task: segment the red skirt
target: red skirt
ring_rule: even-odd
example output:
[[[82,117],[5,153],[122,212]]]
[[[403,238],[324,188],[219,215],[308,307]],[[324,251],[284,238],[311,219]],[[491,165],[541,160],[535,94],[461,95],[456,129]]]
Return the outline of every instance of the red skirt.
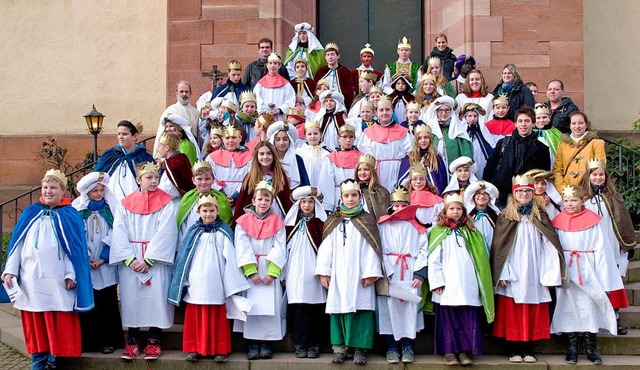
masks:
[[[21,311],[21,317],[23,330],[27,352],[31,354],[37,353],[48,352],[57,357],[80,357],[82,352],[81,339],[81,329],[79,315],[78,313],[57,311],[37,312]]]
[[[200,305],[187,303],[185,312],[183,340],[183,352],[196,352],[201,355],[205,356],[214,355],[228,355],[231,351],[231,336],[229,323],[226,317],[226,309],[224,304],[220,305]]]
[[[629,306],[628,299],[626,294],[626,290],[624,288],[619,290],[611,291],[608,295],[608,297],[614,309],[625,308]]]
[[[503,338],[509,341],[534,341],[550,338],[550,323],[548,303],[532,304],[517,304],[512,298],[500,295],[497,295],[496,310],[496,315],[493,330],[493,336]]]

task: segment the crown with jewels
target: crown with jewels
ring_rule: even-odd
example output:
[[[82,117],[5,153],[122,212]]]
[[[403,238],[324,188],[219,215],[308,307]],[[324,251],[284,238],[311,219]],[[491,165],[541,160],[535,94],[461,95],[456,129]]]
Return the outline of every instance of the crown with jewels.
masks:
[[[546,105],[542,104],[540,104],[534,108],[535,115],[541,114],[545,114],[549,116],[551,115],[551,113],[549,109]]]
[[[136,169],[136,177],[140,178],[147,173],[153,172],[157,172],[158,170],[156,163],[152,162],[147,162],[139,165]]]
[[[212,170],[212,165],[205,161],[197,161],[192,167],[192,173],[194,174],[199,170],[204,168],[210,170]]]
[[[215,205],[217,209],[218,205],[217,200],[217,198],[209,194],[204,194],[199,197],[197,203],[197,208],[198,208],[203,205]]]
[[[223,137],[239,137],[242,135],[241,134],[240,130],[236,128],[232,125],[228,125],[230,126],[226,126],[222,129]]]
[[[47,171],[46,172],[44,177],[52,176],[60,180],[64,187],[66,187],[67,183],[67,178],[65,174],[61,171],[58,169],[51,169]]]
[[[361,48],[360,55],[362,55],[364,53],[371,53],[373,57],[374,53],[375,54],[373,49],[372,49],[370,44],[368,43],[367,42],[362,50]]]
[[[339,53],[340,51],[338,45],[336,43],[330,42],[331,43],[327,43],[325,47],[325,51],[329,51],[330,49],[334,50]]]
[[[359,185],[358,182],[352,179],[347,179],[340,185],[341,193],[352,190],[359,191],[361,190]]]
[[[376,158],[371,155],[367,153],[359,156],[358,161],[358,165],[361,163],[365,163],[369,165],[373,168],[375,168],[376,162]]]
[[[272,194],[274,194],[274,189],[267,181],[263,180],[262,179],[256,186],[254,190],[254,193],[258,191],[259,190],[265,190],[271,193]]]
[[[606,160],[604,159],[600,159],[594,158],[587,161],[587,171],[589,171],[593,169],[601,168],[606,169]]]
[[[410,49],[412,48],[411,44],[411,40],[405,36],[404,36],[398,40],[398,43],[397,47],[398,49],[402,48],[406,48]]]
[[[493,106],[500,105],[504,105],[508,106],[509,105],[509,101],[506,95],[502,94],[501,94],[494,98],[492,102]]]
[[[390,200],[392,203],[395,202],[409,203],[410,201],[410,196],[409,192],[404,186],[400,185],[400,186],[396,187],[390,196]]]
[[[233,60],[228,63],[228,70],[242,70],[242,65],[239,61],[235,60]]]
[[[464,204],[464,200],[462,194],[458,192],[450,192],[446,194],[445,194],[443,198],[444,202],[445,205],[450,203],[453,202],[457,202],[463,204]]]
[[[406,111],[412,110],[416,110],[419,111],[421,107],[420,104],[414,101],[409,103],[406,106]]]
[[[246,91],[240,94],[240,103],[241,107],[245,103],[250,101],[255,102],[257,101],[257,98],[255,93],[251,91]]]
[[[310,122],[305,122],[304,126],[305,130],[308,129],[312,128],[316,128],[320,129],[321,127],[320,123],[316,121],[308,121]]]
[[[519,175],[512,178],[512,192],[516,190],[521,187],[528,187],[532,189],[534,188],[534,180],[531,176],[524,174],[523,175]]]
[[[272,61],[277,61],[275,62],[281,63],[281,57],[276,53],[272,53],[268,56],[267,61],[267,62]]]
[[[175,150],[176,149],[178,148],[181,140],[179,136],[173,133],[163,133],[160,138],[159,141],[160,144],[166,145]]]

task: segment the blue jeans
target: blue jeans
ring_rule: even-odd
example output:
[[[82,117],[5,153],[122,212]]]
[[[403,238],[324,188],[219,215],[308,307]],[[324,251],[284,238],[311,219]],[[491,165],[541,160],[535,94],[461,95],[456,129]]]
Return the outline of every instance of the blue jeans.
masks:
[[[32,365],[31,369],[34,370],[44,370],[47,364],[47,363],[56,364],[56,358],[48,352],[40,352],[42,353],[38,353],[32,354]]]

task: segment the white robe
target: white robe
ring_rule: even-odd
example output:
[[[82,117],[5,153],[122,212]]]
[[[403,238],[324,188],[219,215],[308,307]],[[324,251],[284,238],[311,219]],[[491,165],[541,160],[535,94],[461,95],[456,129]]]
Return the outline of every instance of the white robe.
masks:
[[[615,313],[606,292],[623,288],[622,280],[619,275],[612,251],[607,246],[603,245],[603,235],[600,225],[597,224],[585,230],[573,232],[557,230],[564,252],[564,257],[567,263],[570,288],[556,288],[557,301],[550,329],[551,333],[587,332],[597,333],[601,328],[615,335],[617,331],[617,325]],[[572,251],[579,253],[572,256]],[[582,277],[582,284],[578,281]]]
[[[476,215],[473,221],[477,229],[481,234],[483,238],[487,252],[490,254],[491,245],[493,238],[494,231],[494,227],[491,222],[489,215],[479,217]]]
[[[283,275],[286,282],[286,292],[289,303],[297,303],[314,304],[325,303],[327,298],[326,290],[322,287],[319,277],[314,274],[317,258],[316,251],[311,243],[307,228],[305,223],[302,229],[298,228],[294,233],[287,245],[287,263],[285,271]]]
[[[323,208],[329,212],[333,212],[339,204],[340,191],[339,186],[341,182],[348,178],[353,178],[355,170],[356,169],[339,167],[333,162],[327,158],[327,159],[323,164],[320,172],[321,174],[318,183],[318,190],[322,193],[324,198],[322,202]]]
[[[112,232],[104,218],[95,210],[87,219],[83,220],[86,234],[86,238],[90,261],[96,261],[100,259],[100,255],[103,251],[105,244],[110,246]],[[117,267],[106,263],[96,269],[91,271],[91,276],[94,290],[100,290],[118,283],[117,276]]]
[[[427,232],[421,234],[409,221],[388,221],[378,225],[382,246],[383,261],[391,284],[407,289],[415,294],[420,295],[420,288],[412,288],[413,273],[426,266],[426,261],[418,257],[425,254],[419,252],[427,247],[428,241]],[[377,316],[379,333],[393,335],[396,342],[402,338],[416,338],[416,333],[424,329],[424,320],[422,312],[418,311],[419,303],[412,303],[395,298],[378,296],[377,301],[378,305]]]
[[[326,149],[320,146],[314,147],[306,143],[295,150],[295,154],[299,155],[303,160],[309,180],[309,185],[317,188],[321,175],[321,169],[327,160],[326,156],[331,153]]]
[[[380,184],[386,188],[391,193],[396,185],[399,175],[401,161],[413,147],[413,135],[407,134],[400,139],[395,141],[383,143],[375,141],[367,136],[367,127],[357,141],[357,148],[364,153],[368,153],[376,158],[376,172],[378,173]]]
[[[424,225],[431,224],[430,230],[437,225],[438,215],[444,207],[444,202],[440,202],[430,207],[419,207],[416,213],[416,219]]]
[[[499,283],[496,289],[496,294],[513,298],[516,304],[536,304],[552,301],[548,287],[561,286],[561,278],[560,259],[557,251],[551,242],[528,220],[528,216],[524,216],[517,226],[517,234],[514,242],[499,278],[507,281],[507,286],[503,287]]]
[[[207,156],[206,161],[211,164],[215,182],[219,184],[224,184],[220,189],[225,195],[230,196],[239,191],[243,180],[250,168],[251,161],[247,162],[244,166],[237,168],[233,160],[230,161],[230,165],[226,167],[213,161],[210,156]]]
[[[118,204],[114,219],[110,257],[110,264],[118,264],[121,311],[123,326],[136,328],[150,326],[168,330],[173,324],[174,306],[168,303],[167,296],[177,244],[176,205],[173,200],[161,209],[153,213],[145,215],[135,214],[126,209],[122,204]],[[140,274],[125,266],[123,262],[130,257],[135,257],[139,262],[149,257],[155,264],[148,270],[152,277],[149,285],[145,285],[139,278]]]
[[[465,104],[470,103],[474,103],[480,105],[485,111],[485,115],[481,116],[484,123],[492,119],[492,103],[494,96],[490,93],[483,97],[475,98],[471,98],[462,93],[455,96],[455,101],[457,102],[458,110],[462,108]]]
[[[249,311],[246,322],[235,320],[234,325],[234,331],[243,333],[244,338],[255,340],[281,340],[286,332],[286,309],[287,301],[280,282],[282,276],[277,278],[269,285],[257,285],[248,279],[250,289],[259,289],[267,295],[261,295],[273,300],[274,310],[274,315],[253,315]],[[259,240],[251,237],[238,224],[235,230],[235,239],[237,266],[240,268],[245,265],[258,263],[257,267],[259,276],[263,278],[267,275],[268,261],[283,269],[286,263],[286,233],[284,227],[277,232],[273,237]],[[263,302],[253,301],[254,305],[253,311]],[[251,299],[253,292],[249,291],[246,296]]]
[[[269,108],[269,104],[274,104],[275,108],[278,108],[284,114],[279,114],[274,116],[275,121],[279,121],[283,120],[284,115],[288,110],[290,108],[295,106],[295,101],[296,95],[294,89],[289,83],[277,88],[269,88],[262,86],[258,81],[253,90],[256,95],[257,101],[257,110],[260,114],[266,112]]]
[[[375,310],[375,286],[362,287],[361,279],[372,277],[381,278],[382,272],[379,258],[374,250],[347,218],[347,222],[342,225],[338,225],[324,240],[319,248],[317,264],[315,270],[315,275],[330,276],[330,281],[326,306],[326,313],[333,314],[353,313],[360,310]]]
[[[629,261],[627,258],[628,252],[621,252],[619,242],[615,234],[613,227],[613,221],[605,205],[600,196],[587,199],[584,204],[585,208],[591,210],[602,217],[600,224],[602,228],[604,242],[611,250],[618,267],[620,276],[626,276]]]
[[[8,259],[2,277],[7,274],[12,274],[17,276],[19,280],[19,285],[24,293],[14,302],[14,308],[21,310],[33,312],[60,311],[73,312],[76,296],[75,289],[66,289],[65,279],[76,280],[75,272],[72,264],[63,249],[59,247],[53,225],[54,220],[49,216],[42,214],[33,223],[28,232]]]
[[[128,161],[122,161],[115,168],[109,179],[108,188],[112,190],[117,200],[120,201],[138,189],[139,187],[136,181],[136,175],[131,170],[127,162]]]
[[[179,102],[177,102],[172,105],[168,106],[161,115],[158,127],[158,133],[157,135],[153,153],[156,153],[157,149],[157,142],[162,132],[160,130],[164,131],[164,118],[172,114],[176,114],[180,115],[188,121],[189,121],[190,131],[189,138],[194,144],[199,155],[199,146],[195,139],[198,135],[198,126],[200,115],[199,110],[189,104],[187,105],[183,105]]]

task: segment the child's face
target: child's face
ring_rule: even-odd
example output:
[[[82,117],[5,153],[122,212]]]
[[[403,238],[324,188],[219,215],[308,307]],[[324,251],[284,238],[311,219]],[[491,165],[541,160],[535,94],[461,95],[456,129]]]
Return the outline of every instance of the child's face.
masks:
[[[564,209],[566,209],[569,214],[575,214],[581,212],[583,208],[583,201],[581,198],[574,196],[570,197],[565,197],[563,200]]]
[[[275,135],[274,140],[274,145],[276,149],[276,150],[279,154],[284,155],[288,149],[290,145],[290,141],[289,137],[285,131],[280,131]]]
[[[324,85],[319,85],[316,90],[316,95],[320,96],[323,91],[329,90],[329,87],[323,84]]]
[[[367,182],[371,180],[371,175],[372,177],[371,171],[368,165],[364,163],[362,163],[358,165],[357,172],[358,180],[362,182]]]
[[[88,198],[93,201],[101,201],[104,197],[105,190],[105,186],[101,184],[97,184],[96,187],[87,193]]]
[[[399,210],[403,209],[408,206],[406,203],[394,203],[392,207],[392,211],[395,212]]]
[[[423,131],[418,134],[418,144],[420,148],[421,149],[426,150],[429,146],[431,143],[431,135],[429,132]]]
[[[539,113],[541,114],[537,114],[536,117],[535,126],[540,129],[544,128],[550,121],[550,116],[545,113]]]
[[[62,187],[61,183],[52,179],[51,181],[43,181],[42,183],[41,194],[43,198],[46,205],[50,207],[54,207],[60,204],[65,191]]]
[[[431,80],[425,80],[423,83],[423,92],[428,95],[433,94],[436,89],[436,87],[435,83]]]
[[[305,138],[309,145],[319,145],[320,140],[321,136],[320,133],[320,129],[315,127],[310,127],[312,128],[305,129]]]
[[[325,54],[325,58],[329,66],[334,66],[338,63],[339,57],[338,53],[332,50],[331,51],[327,51]]]
[[[477,124],[478,120],[478,113],[473,111],[466,113],[466,120],[467,124],[472,125]]]
[[[168,145],[159,143],[158,146],[158,156],[161,158],[167,158],[171,152],[171,150],[169,146]]]
[[[211,204],[203,204],[198,208],[197,212],[200,217],[201,217],[203,224],[212,224],[215,222],[218,215],[218,209],[215,205]]]
[[[440,75],[441,71],[441,65],[439,64],[434,64],[430,66],[430,68],[429,73],[436,77]]]
[[[373,115],[373,111],[371,107],[369,106],[363,106],[365,107],[361,107],[360,112],[361,119],[366,122],[368,122],[372,121]]]
[[[395,86],[395,90],[402,92],[407,90],[407,84],[403,81],[405,80],[400,79],[396,82]]]
[[[360,192],[356,190],[348,190],[342,192],[340,198],[345,207],[349,208],[353,208],[357,206],[360,202],[361,196],[360,197]]]
[[[526,204],[531,202],[533,198],[534,190],[528,187],[520,187],[514,191],[514,196],[516,200],[517,200],[519,204]]]
[[[256,103],[252,101],[248,101],[243,104],[242,108],[241,108],[244,113],[248,115],[251,115],[255,113],[257,108]]]
[[[287,123],[294,126],[296,126],[302,121],[299,121],[296,117],[292,116],[287,116]]]
[[[355,138],[355,134],[350,132],[344,132],[338,136],[338,140],[340,144],[342,149],[347,150],[352,149],[354,144]]]
[[[537,195],[541,195],[545,194],[547,187],[547,183],[545,179],[536,179],[538,180],[534,180],[534,194]]]
[[[121,126],[117,128],[117,140],[120,145],[126,149],[132,149],[135,145],[137,139],[139,134],[132,135],[130,128]]]
[[[477,209],[486,209],[490,201],[490,197],[489,193],[482,189],[479,189],[474,195],[473,199]]]
[[[496,104],[498,105],[494,105],[492,109],[494,116],[498,118],[502,118],[506,116],[508,111],[508,106],[503,104]]]
[[[258,162],[262,167],[266,168],[270,168],[273,163],[273,154],[269,148],[265,146],[258,148]]]
[[[179,133],[178,126],[179,128],[179,126],[171,122],[166,122],[164,132],[167,133]]]
[[[305,77],[307,73],[307,68],[306,64],[302,62],[299,62],[295,64],[295,72],[297,77]]]
[[[227,136],[223,138],[224,145],[226,150],[233,151],[235,151],[239,146],[241,140],[241,136]]]
[[[398,48],[397,51],[400,58],[400,59],[405,60],[409,57],[411,53],[411,49],[407,48]]]
[[[391,122],[392,120],[392,113],[393,113],[391,104],[385,103],[378,105],[376,113],[378,118],[381,123],[386,124]]]
[[[469,168],[465,166],[466,167],[458,167],[456,170],[456,176],[459,182],[466,182],[469,180],[470,176],[470,170]]]
[[[192,180],[197,189],[201,193],[207,193],[211,190],[214,180],[213,174],[207,171],[206,172],[202,172],[194,176]]]
[[[369,97],[369,101],[375,106],[377,106],[377,104],[380,98],[381,97],[379,93],[375,92],[373,93],[371,93]]]
[[[324,101],[325,109],[328,111],[333,111],[336,107],[336,103],[334,99],[330,97],[326,97]]]
[[[366,93],[369,92],[373,84],[372,82],[364,78],[360,77],[358,81],[360,90]]]
[[[158,172],[154,171],[155,172],[148,172],[144,174],[140,177],[136,178],[136,182],[139,184],[141,192],[151,192],[156,190],[158,186],[159,181],[159,177]]]
[[[217,119],[221,121],[223,120],[224,113],[228,112],[227,111],[227,108],[221,105],[217,109]]]
[[[591,185],[603,185],[606,181],[606,173],[604,169],[602,168],[597,168],[591,172],[589,176],[590,180]]]
[[[446,217],[450,219],[455,221],[459,221],[462,218],[463,214],[463,209],[461,204],[457,202],[453,202],[448,204],[447,209],[445,213]]]
[[[294,107],[295,108],[299,110],[304,110],[305,108],[305,103],[303,98],[301,97],[296,97],[296,99]]]
[[[253,197],[252,202],[255,208],[256,213],[260,216],[265,215],[269,210],[272,204],[272,200],[273,200],[271,195],[267,195],[261,192],[259,192]]]
[[[267,64],[267,69],[269,74],[271,75],[275,75],[278,71],[280,67],[280,63],[276,61],[268,61]]]
[[[300,200],[300,210],[305,214],[312,214],[315,210],[315,202],[313,198],[304,198]]]
[[[218,135],[211,135],[210,139],[209,140],[210,144],[213,149],[216,149],[222,146],[223,141],[222,140]]]
[[[426,177],[422,175],[412,175],[410,181],[412,190],[419,191],[426,189]]]
[[[410,123],[414,123],[418,121],[420,111],[415,109],[411,109],[407,111],[406,112],[406,117],[408,122]]]

